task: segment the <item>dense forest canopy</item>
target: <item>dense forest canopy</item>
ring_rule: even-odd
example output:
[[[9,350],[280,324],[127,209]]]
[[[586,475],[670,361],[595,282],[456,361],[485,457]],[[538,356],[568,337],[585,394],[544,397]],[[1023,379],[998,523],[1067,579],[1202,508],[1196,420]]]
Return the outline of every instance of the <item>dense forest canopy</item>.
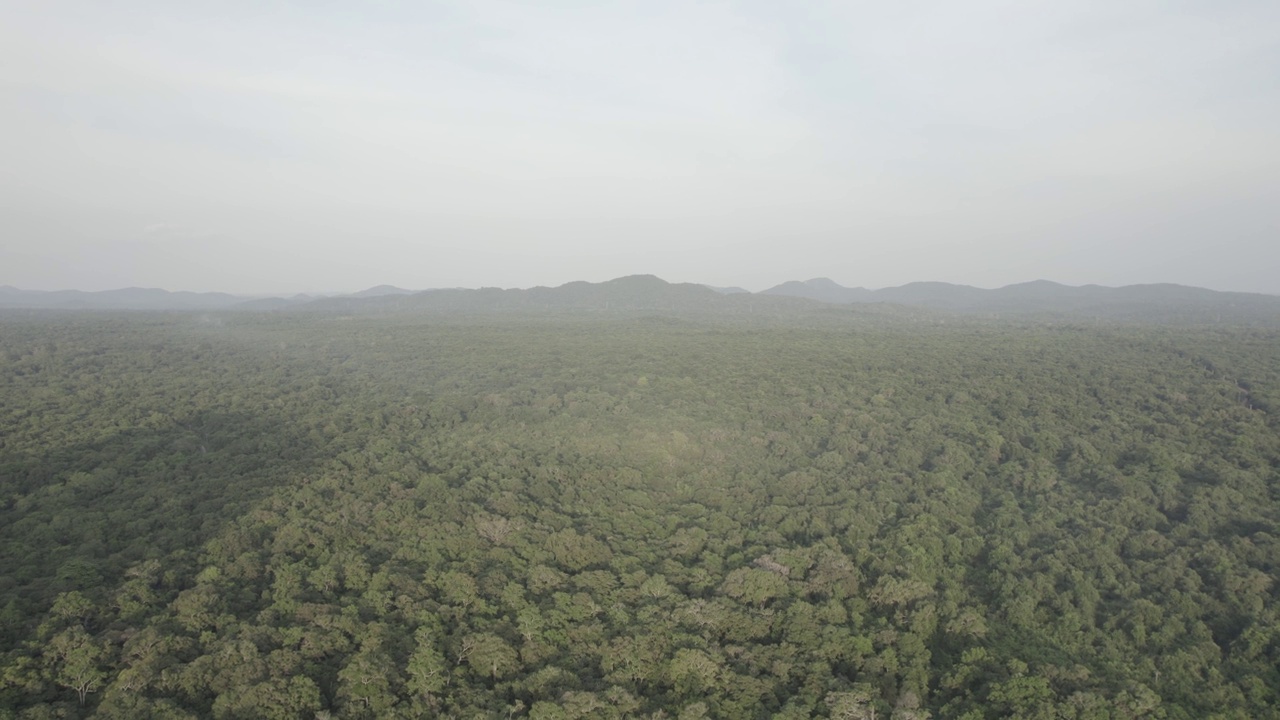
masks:
[[[478,718],[1280,718],[1280,331],[1252,328],[960,321],[871,310],[789,318],[686,318],[670,313],[451,316],[422,314],[8,314],[0,323],[0,717],[198,718],[433,717]]]

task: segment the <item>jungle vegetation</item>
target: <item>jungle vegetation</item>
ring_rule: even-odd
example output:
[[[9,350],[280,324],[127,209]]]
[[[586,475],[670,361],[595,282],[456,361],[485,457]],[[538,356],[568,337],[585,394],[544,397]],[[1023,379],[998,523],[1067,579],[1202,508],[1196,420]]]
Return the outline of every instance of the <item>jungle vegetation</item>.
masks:
[[[548,315],[63,313],[30,311],[0,316],[0,718],[326,718],[1280,718],[1280,331],[1251,328],[949,320],[874,312],[771,321],[637,313]]]

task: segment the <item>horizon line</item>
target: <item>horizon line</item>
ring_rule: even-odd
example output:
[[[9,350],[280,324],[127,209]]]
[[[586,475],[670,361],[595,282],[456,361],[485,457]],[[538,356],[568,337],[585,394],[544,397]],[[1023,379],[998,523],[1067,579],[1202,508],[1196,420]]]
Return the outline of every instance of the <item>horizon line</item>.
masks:
[[[874,292],[921,284],[935,284],[989,291],[1000,290],[1023,285],[1046,284],[1075,289],[1094,287],[1112,289],[1149,286],[1172,286],[1215,292],[1280,297],[1280,293],[1274,293],[1246,290],[1222,290],[1199,285],[1171,282],[1143,282],[1112,285],[1089,283],[1074,285],[1044,278],[1039,278],[990,287],[940,280],[916,280],[896,285],[887,285],[873,288],[859,285],[844,285],[826,276],[816,276],[804,280],[792,279],[780,282],[756,291],[739,285],[718,285],[710,283],[690,281],[671,281],[652,273],[633,273],[600,281],[572,280],[556,285],[537,284],[528,286],[511,286],[481,285],[473,287],[459,285],[422,288],[407,288],[389,283],[380,283],[352,291],[251,292],[241,293],[222,290],[175,290],[154,286],[132,285],[96,290],[85,290],[76,288],[41,289],[20,287],[10,283],[0,283],[0,291],[44,293],[72,293],[95,294],[129,291],[157,291],[171,294],[224,295],[249,300],[306,296],[318,299],[347,297],[378,288],[388,288],[411,294],[448,290],[479,290],[488,289],[511,290],[554,289],[577,283],[598,285],[635,277],[651,277],[670,285],[689,284],[715,289],[741,289],[752,295],[761,294],[789,283],[807,284],[816,281],[828,281],[844,289]]]

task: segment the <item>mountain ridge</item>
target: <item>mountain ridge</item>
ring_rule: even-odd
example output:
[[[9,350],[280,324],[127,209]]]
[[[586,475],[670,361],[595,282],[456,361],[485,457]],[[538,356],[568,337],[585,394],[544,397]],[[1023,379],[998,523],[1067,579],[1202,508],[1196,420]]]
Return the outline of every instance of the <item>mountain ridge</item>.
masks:
[[[784,283],[769,289],[766,293],[812,298],[837,298],[840,304],[886,302],[961,314],[1000,317],[1081,318],[1208,323],[1242,319],[1280,325],[1280,296],[1253,293],[1227,292],[1170,283],[1141,284],[1112,287],[1097,285],[1070,286],[1046,280],[1037,280],[990,289],[939,282],[918,282],[871,291],[858,288],[844,288],[821,278],[810,281]]]
[[[366,313],[408,312],[457,313],[615,312],[717,314],[781,314],[846,312],[855,307],[890,313],[889,307],[975,316],[1056,319],[1084,318],[1208,323],[1240,320],[1280,325],[1280,296],[1253,293],[1226,292],[1169,283],[1140,284],[1115,287],[1096,285],[1071,286],[1042,279],[987,289],[936,281],[924,281],[875,290],[845,287],[826,277],[800,281],[788,281],[757,293],[693,283],[671,283],[651,274],[625,276],[598,283],[577,280],[554,287],[509,288],[448,288],[414,291],[384,284],[355,293],[325,296],[253,297],[135,287],[95,292],[73,290],[31,291],[0,285],[0,309],[125,310]]]

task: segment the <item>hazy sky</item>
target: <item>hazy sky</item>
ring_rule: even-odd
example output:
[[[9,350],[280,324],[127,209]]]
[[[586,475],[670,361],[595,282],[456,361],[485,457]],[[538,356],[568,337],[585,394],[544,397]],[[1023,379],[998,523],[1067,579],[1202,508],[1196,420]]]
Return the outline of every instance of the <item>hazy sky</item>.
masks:
[[[1071,284],[1175,283],[1280,294],[1280,2],[1141,0],[814,2],[296,2],[0,2],[0,282],[30,289],[144,287],[241,292],[348,291],[386,282],[406,287],[553,285],[636,273],[757,290],[790,279],[829,276],[842,284],[881,287],[917,280],[942,280],[991,287],[1043,277]]]

